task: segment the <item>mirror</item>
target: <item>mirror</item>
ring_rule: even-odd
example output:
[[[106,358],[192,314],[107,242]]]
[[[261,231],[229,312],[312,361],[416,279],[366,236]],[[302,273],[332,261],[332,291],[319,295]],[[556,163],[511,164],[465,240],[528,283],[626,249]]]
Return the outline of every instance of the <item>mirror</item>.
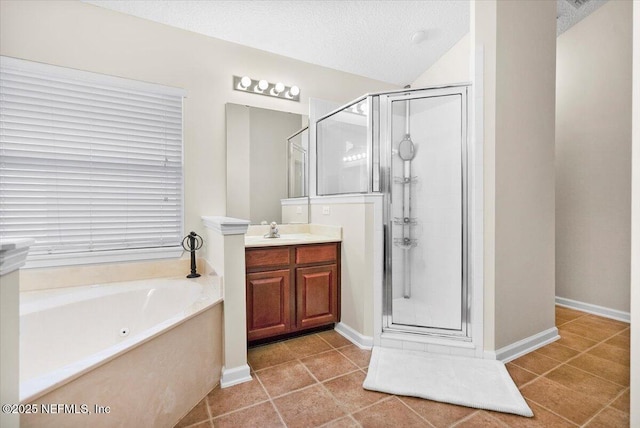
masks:
[[[248,219],[254,224],[269,223],[275,220],[278,224],[291,223],[308,223],[308,132],[303,129],[308,123],[309,116],[236,104],[226,103],[227,168],[227,216]]]

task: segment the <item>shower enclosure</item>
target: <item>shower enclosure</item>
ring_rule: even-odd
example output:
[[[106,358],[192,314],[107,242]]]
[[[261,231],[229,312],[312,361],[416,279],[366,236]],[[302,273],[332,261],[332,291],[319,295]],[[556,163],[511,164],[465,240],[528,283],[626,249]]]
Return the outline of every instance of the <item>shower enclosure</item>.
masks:
[[[469,84],[426,89],[410,89],[364,96],[317,121],[317,195],[332,195],[348,193],[383,193],[384,242],[383,331],[446,338],[462,341],[471,341],[468,275],[468,139],[467,132]]]

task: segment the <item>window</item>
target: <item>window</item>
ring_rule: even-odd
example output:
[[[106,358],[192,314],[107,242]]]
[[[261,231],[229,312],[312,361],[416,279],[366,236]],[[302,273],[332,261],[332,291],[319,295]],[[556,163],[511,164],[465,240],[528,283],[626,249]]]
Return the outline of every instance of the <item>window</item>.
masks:
[[[182,110],[184,90],[4,57],[0,57],[0,237],[4,239],[31,237],[36,241],[29,254],[28,267],[180,256],[183,227]]]

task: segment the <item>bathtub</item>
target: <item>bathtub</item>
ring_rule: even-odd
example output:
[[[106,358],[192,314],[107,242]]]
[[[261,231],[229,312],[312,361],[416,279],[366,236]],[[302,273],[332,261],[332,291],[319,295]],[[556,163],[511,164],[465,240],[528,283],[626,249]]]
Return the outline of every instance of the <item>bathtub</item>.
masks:
[[[36,414],[23,414],[20,421],[22,426],[86,426],[88,422],[92,426],[172,426],[219,381],[222,356],[221,342],[222,330],[222,293],[220,279],[213,274],[194,279],[178,278],[134,281],[20,293],[20,399],[23,404],[33,403]],[[47,403],[70,404],[55,414],[42,412],[52,409]]]

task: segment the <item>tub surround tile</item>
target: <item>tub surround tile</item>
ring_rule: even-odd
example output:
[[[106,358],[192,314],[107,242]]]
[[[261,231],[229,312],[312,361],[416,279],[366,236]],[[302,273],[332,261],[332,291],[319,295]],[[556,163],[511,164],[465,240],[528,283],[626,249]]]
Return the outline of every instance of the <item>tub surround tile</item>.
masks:
[[[62,386],[36,399],[36,403],[80,403],[109,405],[112,411],[108,414],[77,415],[73,414],[38,414],[21,418],[21,427],[90,426],[94,428],[120,426],[172,426],[186,414],[190,414],[196,424],[199,414],[205,417],[201,404],[191,414],[194,403],[200,403],[207,393],[219,382],[220,376],[222,316],[221,304],[210,309],[113,359]]]
[[[155,278],[167,278],[185,276],[190,272],[190,260],[186,258],[176,259],[144,261],[112,263],[30,269],[21,269],[20,274],[20,291],[31,291],[100,284],[141,280]],[[199,273],[209,274],[214,271],[203,258],[197,258],[197,268]]]

